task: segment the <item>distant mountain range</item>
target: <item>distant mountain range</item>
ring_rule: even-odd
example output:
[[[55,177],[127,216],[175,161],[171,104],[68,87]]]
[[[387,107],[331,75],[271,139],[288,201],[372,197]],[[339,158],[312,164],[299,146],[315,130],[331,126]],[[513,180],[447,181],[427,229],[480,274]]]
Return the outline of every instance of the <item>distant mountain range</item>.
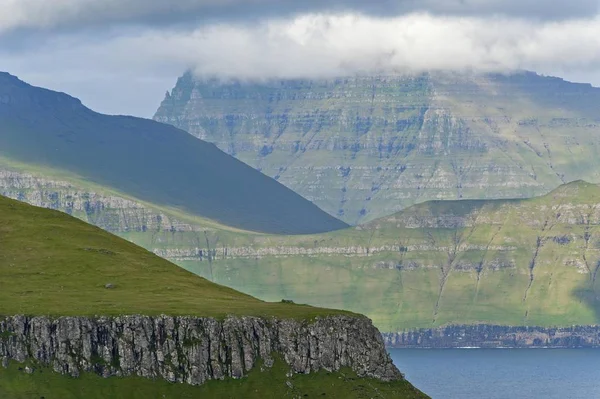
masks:
[[[5,166],[4,170],[22,171],[41,170],[44,176],[52,176],[71,182],[103,188],[123,196],[173,210],[192,217],[202,217],[234,228],[266,233],[293,234],[323,232],[346,227],[344,223],[327,214],[294,192],[219,150],[213,145],[192,137],[184,131],[154,121],[122,116],[108,116],[96,113],[83,106],[80,101],[67,95],[31,86],[6,73],[0,73],[0,160]]]
[[[155,116],[156,120],[174,125],[216,145],[223,150],[276,179],[332,214],[351,224],[358,224],[391,214],[416,203],[439,199],[521,198],[544,194],[564,183],[579,179],[600,183],[600,90],[587,84],[577,84],[528,72],[509,74],[430,73],[413,76],[366,76],[319,80],[283,80],[259,82],[205,80],[186,73],[166,97]]]

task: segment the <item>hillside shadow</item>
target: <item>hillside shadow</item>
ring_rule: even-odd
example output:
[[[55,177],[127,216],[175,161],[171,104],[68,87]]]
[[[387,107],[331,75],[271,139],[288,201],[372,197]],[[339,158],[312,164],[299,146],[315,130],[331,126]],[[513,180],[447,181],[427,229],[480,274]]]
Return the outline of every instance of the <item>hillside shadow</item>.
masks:
[[[580,301],[586,304],[589,308],[593,310],[595,317],[594,323],[600,325],[600,292],[596,289],[595,291],[591,281],[587,281],[586,283],[579,286],[573,291],[574,296]]]

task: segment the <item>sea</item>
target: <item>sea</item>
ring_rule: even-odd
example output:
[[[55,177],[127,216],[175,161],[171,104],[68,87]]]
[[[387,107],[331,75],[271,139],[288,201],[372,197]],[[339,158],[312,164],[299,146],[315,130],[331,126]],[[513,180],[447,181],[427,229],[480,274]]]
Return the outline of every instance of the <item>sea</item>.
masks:
[[[600,399],[600,349],[474,349],[390,349],[390,354],[394,362],[412,384],[434,399]]]

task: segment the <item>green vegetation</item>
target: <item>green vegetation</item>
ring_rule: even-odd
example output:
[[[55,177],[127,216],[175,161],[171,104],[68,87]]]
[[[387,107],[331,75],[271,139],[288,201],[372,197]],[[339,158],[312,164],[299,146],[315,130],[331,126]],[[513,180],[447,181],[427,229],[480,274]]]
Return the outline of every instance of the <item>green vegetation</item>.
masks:
[[[153,202],[157,198],[91,179],[80,168],[67,172],[68,165],[56,161],[50,169],[18,155],[0,144],[2,170],[18,170],[57,180],[51,184],[3,180],[11,196],[29,201],[42,198],[44,203],[107,229],[170,260],[203,277],[276,304],[262,304],[270,310],[291,305],[281,299],[367,314],[385,332],[410,328],[469,323],[551,326],[600,323],[598,274],[600,262],[600,188],[582,181],[566,185],[542,197],[526,200],[475,200],[427,202],[358,227],[321,234],[288,236],[251,233],[238,224],[232,228],[193,212],[176,201]],[[470,95],[484,108],[490,90],[505,86],[522,94],[522,101],[512,102],[512,95],[494,96],[493,119],[474,119],[460,129],[466,141],[453,144],[448,134],[442,141],[458,168],[464,159],[452,152],[462,148],[473,167],[465,170],[462,190],[483,188],[468,178],[483,173],[478,168],[483,153],[497,161],[484,175],[498,184],[503,178],[509,186],[502,194],[531,194],[583,172],[595,180],[596,149],[587,142],[590,127],[584,123],[591,109],[583,103],[564,103],[570,119],[556,119],[555,106],[560,99],[526,93],[525,81],[502,81],[502,77],[490,77]],[[195,313],[189,294],[172,286],[182,271],[175,271],[171,277],[147,277],[157,283],[146,289],[150,298],[173,298],[173,302],[139,300],[167,314],[177,307],[181,313]],[[102,300],[114,298],[114,314],[121,314],[125,283],[138,290],[141,284],[139,279],[128,280],[119,261],[111,278],[80,280]],[[489,131],[480,137],[468,135],[494,120],[499,134],[514,138],[514,149],[501,156],[490,148],[480,154],[470,145],[491,137]],[[448,91],[453,97],[435,101],[449,101],[458,116],[471,111],[466,105],[468,91]],[[420,199],[441,196],[434,172],[424,175],[433,186],[422,185]],[[565,94],[577,87],[557,80],[544,89],[546,78],[525,76],[537,90],[553,90],[558,85],[568,85]],[[530,133],[533,126],[557,136],[545,136],[552,147],[561,140],[569,144],[543,153],[543,139]],[[428,94],[427,82],[408,80],[402,82],[407,91],[397,95],[407,97],[410,91]],[[405,153],[407,157],[437,160],[435,140],[428,151]],[[515,115],[516,131],[502,124],[501,108]],[[112,200],[113,196],[137,201],[142,208],[131,210]],[[146,223],[150,217],[169,217],[187,225]],[[520,187],[520,173],[535,173],[534,183]],[[57,287],[43,282],[43,273],[31,280],[50,291]],[[355,154],[363,166],[373,165],[367,153]],[[113,259],[109,253],[86,251],[95,259]],[[36,299],[14,285],[9,289],[23,294],[25,304]],[[410,168],[401,172],[383,168],[387,176],[406,176]],[[451,126],[452,118],[439,116],[437,126]],[[14,136],[1,124],[0,142]],[[319,169],[324,176],[332,171],[325,167],[325,158],[319,158]],[[408,118],[419,108],[411,107],[398,112]],[[437,84],[450,90],[456,82],[437,80]],[[95,126],[105,120],[87,110]],[[350,173],[348,181],[370,188]],[[585,96],[594,96],[595,90],[582,86]],[[538,116],[535,123],[526,118],[532,111]],[[93,193],[101,193],[111,198],[94,199]],[[342,93],[345,84],[337,82],[336,91]],[[373,201],[385,189],[372,191]],[[390,199],[382,195],[377,209]],[[69,205],[76,200],[83,202],[79,208]],[[562,167],[572,171],[563,175],[557,171]],[[572,144],[568,131],[578,138]],[[110,283],[117,285],[115,289],[103,288]],[[577,120],[578,108],[585,116]],[[74,186],[67,188],[60,182],[68,182]],[[521,140],[528,131],[527,144]],[[304,178],[308,186],[318,187]],[[93,249],[108,249],[100,244]]]
[[[196,276],[133,244],[61,212],[35,207],[0,196],[0,315],[20,314],[62,316],[111,315],[137,314],[152,315],[160,314],[223,317],[229,315],[309,319],[348,312],[329,310],[294,304],[287,300],[271,303],[264,302]],[[287,375],[289,369],[279,360],[272,369],[256,366],[247,378],[240,380],[212,381],[199,387],[133,377],[104,379],[94,374],[85,374],[74,380],[33,363],[27,364],[35,371],[27,373],[22,365],[11,363],[8,368],[0,367],[0,397],[45,399],[92,398],[226,398],[299,397],[368,398],[382,397],[419,398],[426,397],[404,380],[389,383],[357,377],[349,369],[334,373],[322,372],[311,375]],[[9,340],[12,335],[5,333],[0,339]],[[100,365],[104,360],[95,358]]]
[[[357,378],[350,369],[332,373],[323,371],[315,374],[286,376],[286,369],[279,360],[271,369],[256,367],[247,378],[239,380],[211,381],[201,386],[193,386],[182,384],[172,384],[165,381],[155,381],[136,377],[104,379],[94,374],[85,374],[76,379],[61,375],[44,368],[35,370],[32,375],[18,369],[25,366],[12,363],[8,369],[0,368],[0,397],[15,399],[98,399],[102,398],[127,399],[187,399],[206,398],[225,399],[236,398],[261,399],[266,397],[279,398],[291,397],[298,398],[365,398],[383,398],[423,399],[428,398],[405,381],[387,383],[371,379]]]
[[[584,182],[575,182],[559,188],[546,196],[524,200],[471,201],[437,201],[414,206],[399,213],[359,227],[320,235],[302,236],[256,236],[241,234],[234,236],[214,232],[210,234],[210,246],[216,250],[210,261],[194,254],[195,233],[124,233],[127,237],[161,253],[191,271],[266,300],[290,299],[296,302],[349,310],[368,315],[383,332],[455,324],[485,323],[507,325],[568,326],[575,324],[596,324],[600,322],[600,304],[597,298],[600,291],[600,187]]]
[[[76,99],[64,94],[33,87],[8,74],[0,73],[0,95],[10,100],[0,103],[0,157],[41,170],[50,169],[138,199],[197,217],[202,217],[240,229],[260,232],[294,234],[321,232],[342,228],[347,226],[282,185],[220,151],[213,145],[197,139],[174,127],[152,121],[130,117],[101,115],[86,108]]]
[[[45,206],[55,206],[91,223],[95,223],[208,279],[265,300],[281,303],[281,299],[367,314],[382,331],[396,331],[410,328],[469,323],[489,323],[505,325],[568,326],[574,324],[597,324],[600,320],[597,271],[600,258],[600,218],[596,210],[600,200],[598,186],[581,182],[566,185],[545,196],[528,200],[472,201],[439,201],[422,204],[363,226],[320,235],[282,236],[249,233],[229,228],[178,212],[177,217],[195,230],[152,226],[145,228],[144,215],[159,212],[172,216],[173,210],[151,206],[124,219],[132,211],[108,200],[100,201],[91,197],[82,204],[80,212],[67,207],[73,193],[100,192],[101,188],[70,179],[77,185],[72,189],[66,189],[58,183],[13,191],[13,196],[27,199],[46,198]],[[532,275],[530,266],[536,252],[538,236],[541,240]],[[93,213],[82,211],[93,208]]]
[[[341,313],[335,311],[283,303],[266,303],[198,277],[131,243],[62,213],[35,207],[0,196],[0,314],[61,315],[113,315],[134,314],[155,315],[160,314],[223,317],[227,315],[248,315],[296,318],[312,318],[319,315]]]

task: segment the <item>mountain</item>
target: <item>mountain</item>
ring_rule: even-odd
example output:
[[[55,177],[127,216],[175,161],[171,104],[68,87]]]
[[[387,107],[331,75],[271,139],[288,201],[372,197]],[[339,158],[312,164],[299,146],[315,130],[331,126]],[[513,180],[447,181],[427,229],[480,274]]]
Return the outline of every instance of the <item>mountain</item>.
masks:
[[[321,80],[282,80],[259,82],[200,79],[187,72],[166,96],[154,119],[171,124],[210,142],[289,187],[331,214],[351,224],[361,224],[428,200],[521,198],[544,194],[564,183],[579,179],[600,183],[600,145],[597,139],[600,132],[600,89],[528,72],[507,75],[489,74],[430,73],[413,76],[363,76]]]
[[[183,232],[173,235],[166,231],[152,234],[133,232],[124,235],[197,274],[266,300],[289,299],[302,303],[349,310],[366,314],[381,331],[392,333],[417,328],[434,328],[448,325],[551,326],[596,325],[600,322],[600,189],[598,185],[577,181],[559,187],[547,195],[530,199],[434,201],[412,206],[396,214],[353,228],[324,234],[301,236],[265,236],[242,234]]]
[[[289,299],[301,303],[353,311],[368,315],[383,332],[392,333],[415,328],[430,329],[439,326],[482,323],[503,326],[535,326],[544,327],[600,324],[597,271],[600,258],[600,188],[592,183],[576,182],[562,186],[546,196],[531,199],[436,201],[412,206],[398,213],[357,227],[323,234],[299,236],[267,235],[235,230],[204,219],[194,218],[108,192],[105,188],[46,176],[42,170],[31,172],[4,170],[0,162],[0,192],[20,200],[69,213],[121,236],[210,280],[266,300]]]
[[[35,207],[0,196],[0,383],[0,397],[19,397],[42,396],[68,398],[135,397],[177,398],[190,397],[273,397],[322,393],[330,398],[340,394],[355,398],[382,394],[391,397],[416,398],[426,397],[404,380],[386,352],[380,334],[366,318],[344,312],[279,302],[267,303],[198,277],[126,241],[60,212]]]
[[[0,156],[3,164],[19,169],[43,171],[46,176],[58,176],[66,180],[92,184],[159,207],[167,207],[193,217],[200,217],[236,228],[267,233],[301,234],[335,230],[346,225],[322,211],[308,201],[271,179],[218,150],[214,145],[196,139],[181,130],[154,121],[122,116],[107,116],[96,113],[83,106],[80,101],[67,95],[31,86],[6,73],[0,73]]]

